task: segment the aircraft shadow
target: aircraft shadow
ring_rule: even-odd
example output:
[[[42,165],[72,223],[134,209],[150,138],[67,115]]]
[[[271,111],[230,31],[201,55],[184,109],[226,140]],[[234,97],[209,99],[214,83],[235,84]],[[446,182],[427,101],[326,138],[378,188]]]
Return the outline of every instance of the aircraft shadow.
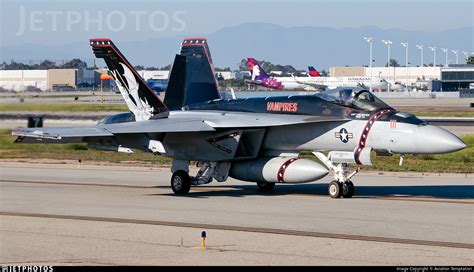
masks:
[[[189,194],[182,196],[174,195],[173,193],[157,194],[150,195],[162,195],[182,197],[204,198],[220,196],[237,197],[241,197],[259,195],[267,197],[276,196],[289,195],[328,196],[327,187],[329,185],[325,184],[305,184],[283,185],[277,184],[272,192],[263,193],[258,190],[256,185],[240,185],[204,186],[192,187]],[[356,189],[354,198],[395,197],[421,197],[451,199],[474,199],[474,185],[429,185],[407,186],[356,186]]]

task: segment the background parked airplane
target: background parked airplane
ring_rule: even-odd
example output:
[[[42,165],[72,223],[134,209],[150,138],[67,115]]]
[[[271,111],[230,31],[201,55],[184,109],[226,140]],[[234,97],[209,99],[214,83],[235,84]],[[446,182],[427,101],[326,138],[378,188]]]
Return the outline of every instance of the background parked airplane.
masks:
[[[252,76],[252,80],[250,83],[274,89],[300,90],[313,91],[329,88],[330,89],[341,87],[359,87],[370,88],[380,90],[386,90],[388,86],[388,82],[384,79],[379,77],[373,77],[372,79],[369,77],[325,77],[321,76],[299,77],[295,76],[287,77],[270,77],[259,63],[253,58],[248,58],[248,64]],[[315,73],[312,73],[315,75],[320,74],[313,68]],[[266,82],[273,83],[268,85]]]

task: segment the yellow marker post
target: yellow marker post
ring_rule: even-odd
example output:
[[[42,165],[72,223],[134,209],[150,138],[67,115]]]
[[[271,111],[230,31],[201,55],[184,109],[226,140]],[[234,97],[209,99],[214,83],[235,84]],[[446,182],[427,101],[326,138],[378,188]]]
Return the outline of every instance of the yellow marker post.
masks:
[[[204,249],[205,249],[205,245],[206,233],[205,231],[202,231],[201,236],[201,248]]]

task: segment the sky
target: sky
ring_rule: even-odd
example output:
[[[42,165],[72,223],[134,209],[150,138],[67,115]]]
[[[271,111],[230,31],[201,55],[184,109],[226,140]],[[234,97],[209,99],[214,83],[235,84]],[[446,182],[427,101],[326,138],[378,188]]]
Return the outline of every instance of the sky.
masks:
[[[287,27],[298,26],[323,26],[337,28],[347,28],[365,26],[375,26],[388,29],[394,28],[417,31],[438,31],[470,26],[474,26],[474,0],[362,0],[358,1],[338,0],[314,0],[278,1],[261,0],[223,1],[211,0],[189,1],[178,0],[156,1],[146,0],[130,1],[104,0],[100,1],[82,0],[61,1],[55,0],[26,0],[22,1],[2,0],[0,4],[1,32],[0,46],[14,46],[26,44],[57,45],[86,40],[91,37],[111,37],[125,41],[132,41],[180,35],[209,34],[222,28],[251,22],[272,23]]]

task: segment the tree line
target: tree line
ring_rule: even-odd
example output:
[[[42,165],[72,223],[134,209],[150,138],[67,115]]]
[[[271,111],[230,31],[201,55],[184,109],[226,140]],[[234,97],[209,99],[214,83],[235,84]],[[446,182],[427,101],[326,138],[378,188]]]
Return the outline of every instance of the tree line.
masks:
[[[37,70],[60,69],[84,69],[88,68],[87,63],[78,58],[74,58],[62,64],[55,64],[57,63],[47,59],[42,61],[38,64],[27,64],[19,62],[13,61],[13,60],[9,63],[4,62],[0,64],[0,70]],[[96,66],[91,68],[97,68]]]
[[[78,58],[74,58],[62,64],[57,64],[56,62],[46,59],[37,64],[28,64],[20,62],[17,62],[13,60],[9,63],[4,62],[0,64],[0,70],[37,70],[60,69],[97,69],[97,66],[89,67],[86,62]],[[268,61],[262,61],[259,62],[266,71],[270,73],[270,71],[280,71],[284,74],[288,75],[293,74],[296,76],[305,71],[295,69],[292,65],[286,65],[274,64]],[[154,67],[152,66],[148,67],[141,65],[133,66],[137,70],[171,70],[172,63],[162,67]],[[249,70],[247,62],[247,59],[242,59],[239,65],[238,70],[243,71],[247,71]],[[231,71],[230,67],[221,68],[215,67],[215,72],[227,71]],[[327,75],[327,71],[323,70],[319,72],[323,75]]]

